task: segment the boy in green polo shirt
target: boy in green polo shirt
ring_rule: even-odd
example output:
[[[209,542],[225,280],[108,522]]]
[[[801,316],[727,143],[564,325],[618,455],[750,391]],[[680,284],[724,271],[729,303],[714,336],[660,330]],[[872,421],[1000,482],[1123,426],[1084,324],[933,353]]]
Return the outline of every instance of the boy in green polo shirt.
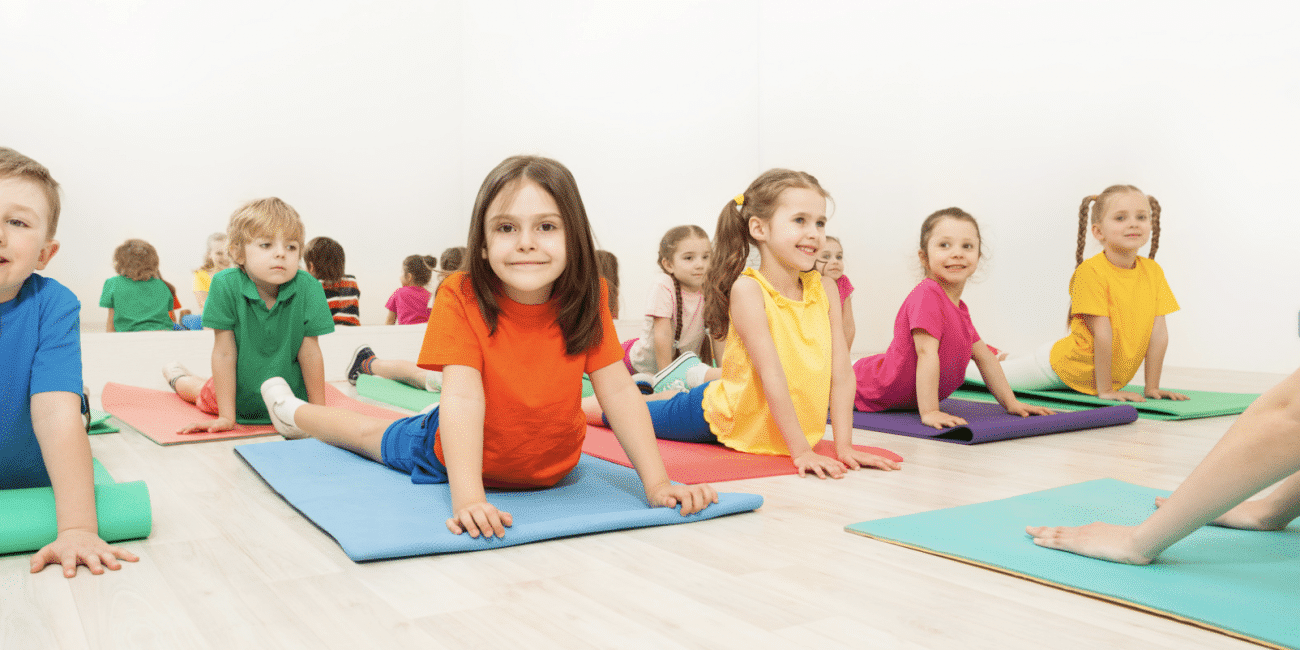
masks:
[[[298,212],[281,200],[275,197],[248,202],[232,215],[228,229],[228,251],[236,265],[213,276],[203,315],[203,326],[215,330],[211,378],[205,380],[195,376],[176,362],[163,367],[164,376],[179,396],[217,418],[188,425],[180,433],[228,431],[237,423],[254,424],[271,423],[259,390],[263,380],[282,375],[299,398],[314,404],[325,404],[323,360],[317,337],[335,330],[322,285],[299,267],[304,231]]]

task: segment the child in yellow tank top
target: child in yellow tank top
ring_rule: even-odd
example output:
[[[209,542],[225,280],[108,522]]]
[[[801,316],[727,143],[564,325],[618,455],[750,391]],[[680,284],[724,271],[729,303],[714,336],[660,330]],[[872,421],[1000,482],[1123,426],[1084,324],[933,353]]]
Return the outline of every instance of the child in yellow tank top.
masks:
[[[719,218],[710,265],[704,286],[706,327],[713,333],[727,332],[720,378],[681,393],[648,402],[656,437],[691,442],[718,442],[742,452],[790,456],[801,477],[810,471],[821,478],[843,478],[846,469],[870,467],[899,470],[898,462],[853,449],[851,412],[855,386],[842,324],[841,304],[836,284],[812,270],[825,240],[826,192],[810,174],[775,168],[759,176],[745,192],[726,204]],[[835,457],[819,455],[812,447],[824,437],[828,409],[835,443]],[[584,402],[590,423],[604,424],[599,407],[590,398]],[[762,256],[759,269],[743,269],[752,243]]]

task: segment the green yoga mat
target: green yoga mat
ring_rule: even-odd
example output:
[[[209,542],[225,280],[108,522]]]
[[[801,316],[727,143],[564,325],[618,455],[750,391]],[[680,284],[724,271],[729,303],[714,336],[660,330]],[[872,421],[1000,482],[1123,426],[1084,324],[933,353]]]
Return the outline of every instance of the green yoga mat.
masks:
[[[439,401],[441,393],[431,392],[410,386],[404,383],[372,375],[363,374],[358,376],[356,386],[358,394],[374,400],[409,410],[417,412]],[[594,391],[588,378],[584,374],[583,381],[583,398],[592,395]]]
[[[1137,408],[1140,418],[1158,420],[1179,420],[1239,414],[1260,396],[1256,393],[1227,393],[1173,389],[1168,390],[1185,394],[1190,398],[1185,401],[1161,400],[1149,400],[1145,402],[1120,402],[1105,400],[1068,389],[1053,390],[1034,390],[1016,391],[1017,398],[1024,403],[1062,410],[1080,410],[1097,406],[1113,406],[1117,404],[1129,404]],[[981,386],[967,382],[962,388],[952,394],[952,398],[976,401],[995,402],[995,398]],[[1144,390],[1141,385],[1130,384],[1123,389],[1140,394]]]
[[[121,429],[107,422],[112,416],[107,412],[91,409],[91,426],[88,431],[88,435],[94,435],[119,432]]]
[[[0,490],[0,555],[13,553],[37,551],[57,537],[57,525],[53,492],[50,487],[6,490]],[[95,495],[100,537],[109,543],[147,537],[151,531],[151,509],[148,489],[143,481],[116,483],[100,463],[95,459]]]
[[[1026,525],[1083,525],[1097,520],[1132,526],[1152,513],[1154,497],[1169,493],[1112,479],[1101,479],[1001,500],[848,525],[847,531],[1156,613],[1273,647],[1300,647],[1300,627],[1294,619],[1300,603],[1300,522],[1281,532],[1253,532],[1206,526],[1170,548],[1149,566],[1136,566],[1112,563],[1036,546],[1024,531]]]

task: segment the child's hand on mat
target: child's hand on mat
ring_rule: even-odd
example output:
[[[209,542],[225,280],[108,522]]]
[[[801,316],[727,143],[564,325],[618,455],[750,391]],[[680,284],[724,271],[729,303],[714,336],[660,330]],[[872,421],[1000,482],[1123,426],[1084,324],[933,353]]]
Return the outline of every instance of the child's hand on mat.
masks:
[[[850,469],[855,470],[865,468],[874,468],[889,471],[901,469],[901,464],[890,459],[867,452],[851,448],[846,452],[837,451],[838,459]]]
[[[815,473],[818,478],[824,479],[828,477],[839,479],[844,477],[846,470],[845,464],[836,459],[821,455],[810,449],[796,456],[792,456],[792,460],[800,477],[804,477],[809,472]]]
[[[681,515],[685,516],[702,510],[710,504],[718,502],[716,490],[708,484],[690,485],[683,485],[666,482],[646,489],[647,500],[651,507],[662,507],[671,508],[681,504]]]
[[[212,420],[190,424],[177,432],[181,434],[193,433],[210,432],[208,433],[232,430],[235,426],[235,422],[229,418],[219,417]]]
[[[1167,399],[1177,401],[1189,400],[1188,396],[1184,394],[1154,388],[1152,389],[1146,389],[1144,392],[1145,397],[1152,399]]]
[[[940,410],[926,412],[921,414],[921,420],[923,424],[938,429],[949,428],[969,424],[962,418],[948,414]]]
[[[65,577],[71,578],[76,575],[78,565],[82,564],[88,567],[92,574],[103,574],[105,566],[111,570],[119,570],[121,566],[119,559],[135,563],[139,558],[131,552],[107,544],[95,533],[81,529],[68,529],[59,533],[55,540],[35,553],[30,559],[31,573],[38,573],[48,565],[62,565]]]
[[[1081,527],[1026,527],[1026,531],[1037,545],[1113,562],[1140,565],[1150,564],[1152,558],[1143,555],[1132,547],[1132,537],[1133,527],[1116,525],[1102,522],[1095,522]]]
[[[476,538],[480,536],[504,538],[505,528],[512,525],[512,514],[499,510],[489,502],[483,501],[459,508],[451,518],[447,519],[446,524],[451,532],[458,535],[467,532],[471,537]]]
[[[1051,415],[1057,412],[1045,407],[1025,404],[1017,400],[1013,400],[1006,409],[1008,414],[1017,415],[1023,417],[1027,417],[1033,415]]]
[[[1133,402],[1146,402],[1145,398],[1141,395],[1128,391],[1109,391],[1098,393],[1098,397],[1102,399],[1124,402],[1130,401]]]

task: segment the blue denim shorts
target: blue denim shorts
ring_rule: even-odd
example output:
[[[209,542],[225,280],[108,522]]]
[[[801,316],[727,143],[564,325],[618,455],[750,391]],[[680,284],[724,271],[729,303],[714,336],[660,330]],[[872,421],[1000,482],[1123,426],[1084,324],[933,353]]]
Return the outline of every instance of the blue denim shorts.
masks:
[[[656,438],[685,442],[708,443],[718,443],[717,438],[712,432],[703,412],[703,398],[708,382],[689,391],[680,393],[669,399],[647,402]]]
[[[383,463],[394,469],[410,475],[413,483],[421,484],[442,483],[448,482],[446,467],[436,456],[434,450],[439,420],[439,409],[435,408],[428,413],[412,416],[395,421],[385,430],[381,445]]]

